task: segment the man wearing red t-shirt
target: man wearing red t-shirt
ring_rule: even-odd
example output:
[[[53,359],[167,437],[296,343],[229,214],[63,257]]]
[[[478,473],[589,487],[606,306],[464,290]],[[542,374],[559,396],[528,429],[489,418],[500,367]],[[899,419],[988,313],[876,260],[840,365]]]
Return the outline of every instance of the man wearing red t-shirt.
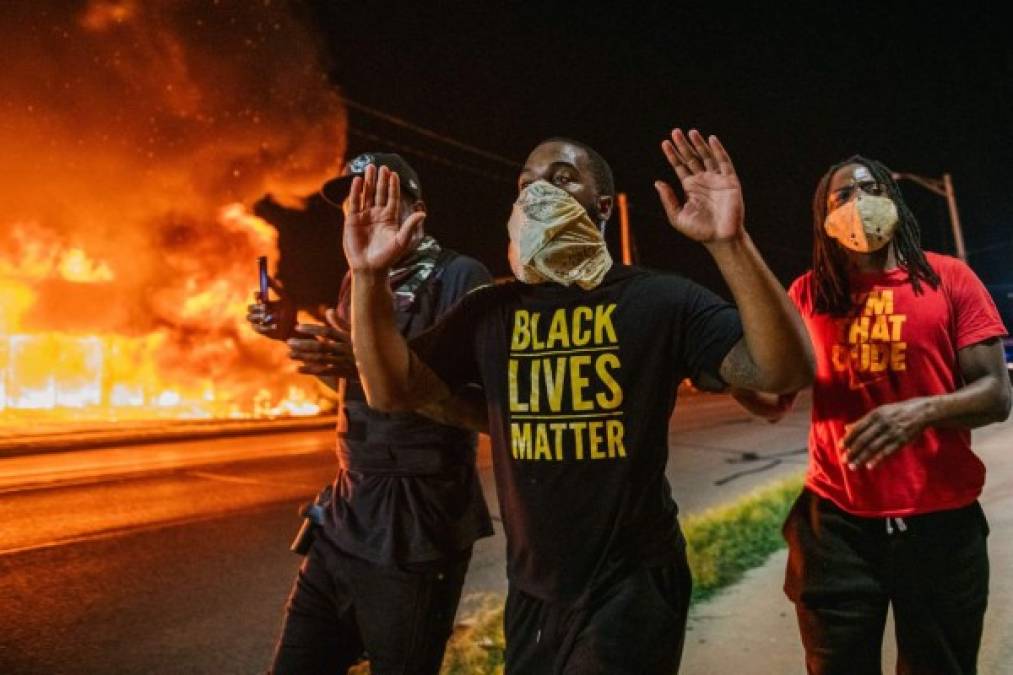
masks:
[[[888,604],[895,613],[899,673],[974,674],[988,592],[987,524],[978,501],[986,470],[971,448],[971,429],[1008,418],[1011,393],[1000,338],[1007,334],[994,304],[976,275],[960,260],[920,250],[918,226],[888,169],[879,162],[856,156],[830,168],[820,181],[814,199],[814,268],[795,281],[788,292],[805,321],[814,344],[817,365],[809,441],[810,461],[804,489],[783,528],[790,550],[784,590],[796,606],[809,674],[881,674],[881,647]],[[747,408],[773,421],[785,412],[791,400],[737,390],[733,394]]]

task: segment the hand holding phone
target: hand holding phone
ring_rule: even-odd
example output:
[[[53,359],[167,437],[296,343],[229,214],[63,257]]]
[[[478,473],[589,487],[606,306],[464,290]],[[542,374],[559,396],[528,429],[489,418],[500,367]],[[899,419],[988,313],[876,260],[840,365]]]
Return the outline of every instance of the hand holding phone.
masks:
[[[254,304],[248,305],[247,320],[255,332],[273,339],[285,340],[293,334],[296,318],[296,307],[281,285],[269,276],[267,256],[260,256],[258,260],[258,289],[254,294]],[[278,300],[269,300],[270,289],[275,290]]]
[[[259,285],[259,292],[260,298],[263,302],[267,302],[269,298],[270,278],[268,270],[268,260],[266,256],[260,256],[258,259]]]

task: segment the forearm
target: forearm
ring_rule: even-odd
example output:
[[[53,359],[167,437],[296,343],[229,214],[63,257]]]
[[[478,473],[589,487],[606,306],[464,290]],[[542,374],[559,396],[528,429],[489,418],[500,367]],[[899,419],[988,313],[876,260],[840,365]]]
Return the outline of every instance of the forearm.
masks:
[[[789,299],[780,283],[767,266],[747,234],[737,238],[707,246],[728,285],[739,310],[743,327],[745,344],[753,367],[750,372],[732,373],[728,380],[733,386],[776,393],[788,393],[797,391],[811,384],[814,370],[814,358],[808,335],[801,318]]]
[[[393,303],[385,271],[375,273],[355,273],[352,278],[352,326],[351,330],[353,350],[360,379],[370,407],[383,411],[412,410],[422,403],[411,401],[411,353],[404,338],[397,329],[393,309]]]
[[[926,427],[971,429],[1003,421],[1009,416],[1010,408],[1009,383],[994,377],[983,377],[952,393],[923,398],[922,420]]]
[[[440,401],[426,403],[415,411],[420,414],[439,423],[488,434],[489,427],[487,409],[484,399],[456,394]]]

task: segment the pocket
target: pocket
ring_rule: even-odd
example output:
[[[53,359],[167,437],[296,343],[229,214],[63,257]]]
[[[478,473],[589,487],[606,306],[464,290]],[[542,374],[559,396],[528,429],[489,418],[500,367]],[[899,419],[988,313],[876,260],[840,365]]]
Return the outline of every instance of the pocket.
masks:
[[[987,518],[979,501],[975,501],[973,506],[982,529],[983,536],[987,538],[990,533],[990,527]]]
[[[655,598],[672,617],[680,621],[685,621],[687,614],[692,588],[692,576],[685,565],[679,562],[663,566],[650,568],[645,570],[648,583],[653,591]]]
[[[789,510],[781,527],[781,534],[783,539],[789,543],[788,534],[789,527],[797,516],[797,514],[803,507],[803,502],[808,503],[810,495],[807,489],[803,488]]]

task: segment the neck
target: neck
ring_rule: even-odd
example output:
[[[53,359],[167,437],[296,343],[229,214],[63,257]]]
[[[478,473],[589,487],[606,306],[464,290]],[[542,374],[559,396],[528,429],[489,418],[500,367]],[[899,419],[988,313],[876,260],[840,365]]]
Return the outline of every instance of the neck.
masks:
[[[894,246],[892,242],[880,250],[869,253],[860,253],[852,251],[847,251],[848,265],[851,270],[860,273],[880,273],[889,271],[898,267],[898,262]]]

